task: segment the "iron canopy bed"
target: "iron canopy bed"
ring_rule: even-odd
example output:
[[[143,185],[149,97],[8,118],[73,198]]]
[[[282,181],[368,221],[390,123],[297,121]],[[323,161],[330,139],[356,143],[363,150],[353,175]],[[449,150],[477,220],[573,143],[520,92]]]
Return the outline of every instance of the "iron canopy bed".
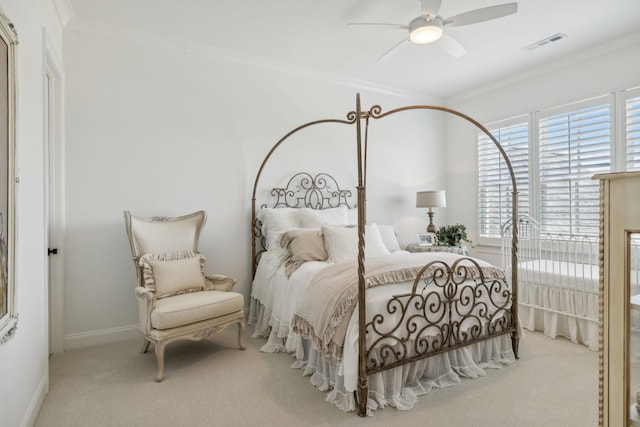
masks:
[[[271,346],[270,351],[286,351],[295,354],[298,366],[312,376],[312,383],[322,390],[332,391],[326,398],[344,410],[357,410],[358,415],[365,416],[368,409],[390,404],[404,410],[402,399],[386,403],[384,396],[375,397],[377,388],[399,369],[429,371],[426,360],[438,360],[448,366],[450,356],[458,359],[465,348],[486,358],[482,363],[511,362],[498,355],[510,353],[515,360],[518,352],[518,308],[517,229],[512,235],[512,255],[509,281],[502,270],[480,260],[448,253],[391,254],[382,250],[375,252],[380,243],[375,237],[384,227],[366,223],[367,145],[369,122],[409,110],[436,110],[455,115],[475,125],[492,140],[500,152],[511,174],[513,219],[517,217],[517,190],[515,176],[507,155],[494,136],[478,122],[462,113],[444,107],[425,105],[412,105],[384,112],[378,104],[363,112],[358,94],[355,110],[348,113],[346,120],[328,119],[309,122],[289,131],[269,150],[258,171],[253,188],[251,213],[253,284],[249,321],[255,328],[254,336],[270,337],[265,347]],[[270,200],[257,203],[258,189],[266,188],[260,181],[264,168],[276,150],[293,135],[306,128],[327,123],[354,126],[356,131],[357,169],[356,201],[350,189],[341,187],[330,174],[297,173],[286,184],[270,187]],[[309,235],[320,252],[323,239],[327,262],[322,257],[298,262],[287,270],[282,261],[287,248],[301,235]],[[353,260],[333,259],[328,240],[332,233],[349,234],[354,242],[350,249],[357,254]],[[357,213],[357,221],[346,219],[341,209]],[[289,300],[287,309],[277,309],[283,298]],[[279,245],[284,252],[274,255],[270,249]],[[336,229],[325,225],[338,216]],[[311,222],[301,225],[300,217],[304,213]],[[278,234],[268,230],[271,224],[279,225]],[[472,377],[483,372],[467,372]]]

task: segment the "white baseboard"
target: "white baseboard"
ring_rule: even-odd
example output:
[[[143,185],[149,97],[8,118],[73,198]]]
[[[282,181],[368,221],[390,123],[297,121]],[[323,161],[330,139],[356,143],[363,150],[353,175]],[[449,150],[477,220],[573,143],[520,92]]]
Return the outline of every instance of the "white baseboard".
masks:
[[[116,328],[106,329],[81,333],[65,335],[64,340],[64,349],[71,349],[87,347],[106,344],[133,339],[142,337],[137,324]]]
[[[21,427],[29,427],[34,426],[37,418],[46,396],[48,392],[48,368],[47,373],[43,376],[36,390],[29,406],[21,423]]]

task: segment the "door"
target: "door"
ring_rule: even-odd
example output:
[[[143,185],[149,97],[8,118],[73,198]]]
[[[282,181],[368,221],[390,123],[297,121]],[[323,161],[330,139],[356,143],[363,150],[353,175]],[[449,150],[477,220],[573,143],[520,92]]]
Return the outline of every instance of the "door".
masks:
[[[63,256],[61,244],[64,236],[63,203],[63,73],[53,49],[45,36],[45,73],[43,81],[44,91],[44,113],[43,122],[44,148],[44,218],[46,245],[45,269],[46,291],[48,295],[48,340],[49,354],[62,352],[64,346],[63,323]]]

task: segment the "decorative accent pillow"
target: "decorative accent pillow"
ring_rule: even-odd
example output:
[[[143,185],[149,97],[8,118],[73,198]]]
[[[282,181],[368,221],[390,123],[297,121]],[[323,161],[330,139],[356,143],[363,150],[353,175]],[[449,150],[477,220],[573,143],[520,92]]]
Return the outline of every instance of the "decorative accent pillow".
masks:
[[[357,259],[358,251],[358,227],[343,227],[326,225],[321,228],[324,239],[329,261],[337,262]],[[378,228],[375,224],[367,224],[365,230],[365,257],[373,257],[389,255],[390,253],[385,246],[380,235]]]
[[[205,286],[205,282],[202,269],[206,260],[202,255],[187,251],[164,254],[146,254],[141,257],[138,264],[143,268],[143,276],[145,287],[155,293],[157,298],[161,298],[179,294],[203,290]]]
[[[397,240],[397,237],[393,228],[393,226],[389,225],[385,225],[377,224],[378,229],[383,242],[388,251],[392,253],[401,250],[401,249]]]
[[[262,208],[257,215],[257,219],[262,222],[262,226],[261,230],[266,239],[266,249],[275,248],[279,247],[277,243],[282,232],[295,228],[301,227],[300,221],[298,217],[298,212],[301,209],[291,208]]]
[[[287,278],[304,263],[310,261],[326,261],[328,257],[325,247],[324,239],[319,229],[293,229],[283,233],[280,239],[281,247],[286,250],[286,254],[284,258],[285,272]]]
[[[348,218],[348,211],[347,206],[343,205],[338,207],[317,210],[308,208],[299,209],[299,216],[302,229],[303,228],[314,228],[318,229],[325,224],[334,225],[345,225],[349,223]]]

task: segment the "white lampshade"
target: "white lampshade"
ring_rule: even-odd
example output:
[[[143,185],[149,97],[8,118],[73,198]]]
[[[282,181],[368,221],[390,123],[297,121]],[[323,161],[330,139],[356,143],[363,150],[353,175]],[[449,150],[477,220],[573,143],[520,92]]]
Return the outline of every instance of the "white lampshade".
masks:
[[[422,191],[416,193],[416,207],[423,208],[446,207],[446,199],[444,190],[437,190],[433,191]]]
[[[426,44],[434,42],[441,38],[443,31],[441,19],[438,18],[428,21],[422,17],[418,17],[410,23],[410,31],[409,35],[410,41],[416,44]]]

